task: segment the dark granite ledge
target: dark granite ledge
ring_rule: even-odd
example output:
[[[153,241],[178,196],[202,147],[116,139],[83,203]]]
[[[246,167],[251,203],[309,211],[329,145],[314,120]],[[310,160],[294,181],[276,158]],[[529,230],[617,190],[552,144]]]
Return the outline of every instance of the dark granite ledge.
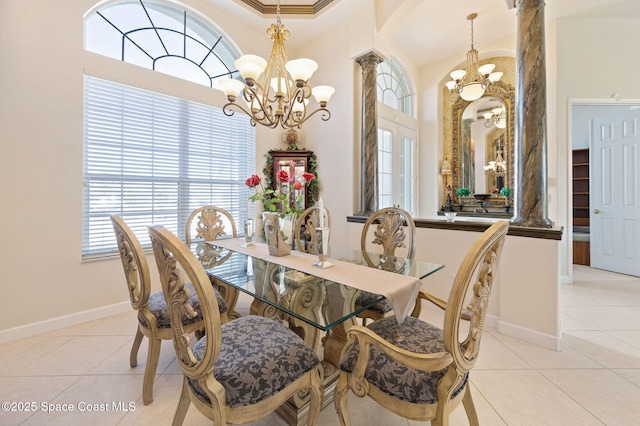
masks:
[[[494,223],[493,222],[475,221],[465,221],[456,217],[455,222],[447,222],[444,220],[414,219],[417,228],[447,229],[451,230],[477,232],[483,232]],[[534,228],[511,225],[508,232],[508,235],[523,237],[545,239],[558,240],[562,240],[563,229],[562,225],[550,228]],[[360,223],[365,223],[367,216],[347,216],[347,222]]]

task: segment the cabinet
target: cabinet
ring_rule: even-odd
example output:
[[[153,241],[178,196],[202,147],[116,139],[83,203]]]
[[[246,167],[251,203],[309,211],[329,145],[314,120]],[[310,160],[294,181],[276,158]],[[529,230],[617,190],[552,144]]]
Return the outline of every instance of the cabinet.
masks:
[[[573,151],[573,180],[572,184],[573,196],[573,222],[574,226],[589,226],[589,149],[578,149]]]
[[[270,175],[270,187],[275,190],[283,188],[278,180],[277,176],[280,170],[285,170],[294,181],[299,179],[305,171],[315,175],[315,156],[312,151],[300,150],[270,150],[268,156],[267,167],[265,170],[265,175]],[[290,205],[303,210],[314,204],[317,197],[318,186],[317,179],[310,182],[300,194],[300,199],[297,199],[295,191],[290,191]]]
[[[589,226],[589,149],[578,149],[573,151],[572,163],[573,175],[572,189],[573,193],[573,264],[590,265],[590,249]]]

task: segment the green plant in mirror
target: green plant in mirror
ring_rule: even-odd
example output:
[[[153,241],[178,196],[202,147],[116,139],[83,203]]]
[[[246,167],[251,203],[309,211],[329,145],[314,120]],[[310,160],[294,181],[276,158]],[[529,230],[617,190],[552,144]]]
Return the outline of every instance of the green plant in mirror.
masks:
[[[510,188],[506,187],[502,187],[504,188],[501,188],[500,193],[502,195],[505,197],[509,197],[510,196],[512,192]]]

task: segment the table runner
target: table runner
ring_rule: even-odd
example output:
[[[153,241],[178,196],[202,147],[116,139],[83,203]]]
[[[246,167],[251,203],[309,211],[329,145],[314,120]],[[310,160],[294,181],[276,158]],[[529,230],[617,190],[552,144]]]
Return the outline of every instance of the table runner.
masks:
[[[372,293],[384,295],[393,308],[397,321],[401,324],[412,310],[418,293],[421,287],[421,281],[417,278],[333,259],[329,261],[335,266],[328,268],[319,268],[312,266],[318,260],[318,256],[296,251],[292,251],[290,255],[278,257],[269,254],[267,245],[263,243],[257,243],[252,247],[245,248],[240,246],[245,242],[244,238],[232,238],[228,239],[218,239],[209,243],[214,245],[290,268],[298,270],[317,277]]]

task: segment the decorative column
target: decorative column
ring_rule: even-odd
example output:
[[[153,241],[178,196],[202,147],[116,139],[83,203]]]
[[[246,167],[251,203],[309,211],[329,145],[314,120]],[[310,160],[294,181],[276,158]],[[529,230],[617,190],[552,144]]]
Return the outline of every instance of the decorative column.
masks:
[[[370,52],[357,58],[356,62],[362,67],[362,109],[361,174],[361,211],[356,215],[367,216],[378,210],[378,148],[377,133],[378,129],[377,122],[377,65],[385,59],[374,52]]]
[[[554,224],[548,219],[547,170],[546,66],[545,49],[544,0],[517,0],[517,47],[516,130],[516,208],[513,223],[518,226],[549,228]]]

